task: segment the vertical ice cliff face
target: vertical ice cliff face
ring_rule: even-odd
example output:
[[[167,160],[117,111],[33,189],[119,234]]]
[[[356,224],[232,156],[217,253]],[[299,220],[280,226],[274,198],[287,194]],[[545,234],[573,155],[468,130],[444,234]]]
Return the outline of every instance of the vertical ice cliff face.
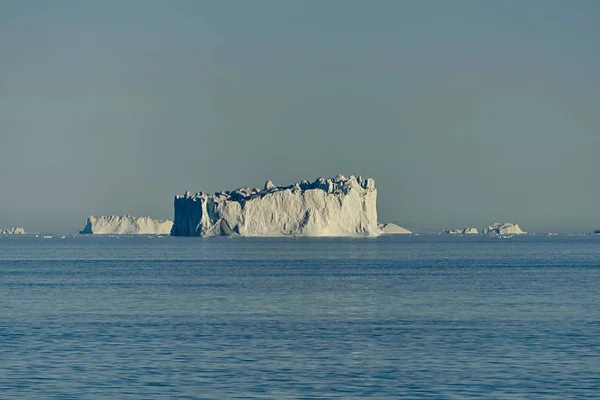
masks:
[[[270,180],[265,184],[264,189],[246,188],[212,194],[200,193],[193,195],[188,193],[174,198],[174,222],[171,234],[177,236],[269,236],[295,235],[318,236],[346,236],[363,235],[374,236],[378,235],[376,203],[377,193],[374,180],[351,176],[347,179],[341,174],[333,178],[327,179],[320,178],[311,183],[305,181],[284,187],[276,187]]]
[[[159,219],[155,219],[148,217],[136,217],[128,216],[92,216],[88,217],[85,228],[79,233],[84,234],[161,234],[166,235],[170,234],[173,222],[169,220]]]

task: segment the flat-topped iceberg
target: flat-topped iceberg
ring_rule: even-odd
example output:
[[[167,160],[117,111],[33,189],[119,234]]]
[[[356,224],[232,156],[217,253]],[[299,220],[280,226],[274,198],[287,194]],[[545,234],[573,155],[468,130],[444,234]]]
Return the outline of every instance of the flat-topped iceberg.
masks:
[[[0,229],[0,235],[18,235],[25,234],[25,232],[24,228],[20,227],[10,227],[12,228]]]
[[[467,227],[466,228],[458,229],[445,230],[441,232],[442,234],[459,235],[464,235],[477,234],[480,232],[476,229],[478,228]]]
[[[174,222],[171,234],[175,236],[274,236],[293,235],[316,236],[350,236],[361,235],[378,236],[376,203],[377,193],[374,180],[359,177],[338,175],[334,178],[326,179],[320,178],[313,182],[303,181],[289,186],[279,187],[268,181],[262,190],[254,188],[245,188],[212,194],[199,192],[195,194],[186,193],[174,198]]]
[[[379,233],[383,235],[407,234],[412,234],[412,232],[398,225],[391,223],[384,224],[380,223],[378,226]]]
[[[527,233],[522,231],[518,224],[510,223],[496,223],[489,226],[483,230],[484,235],[485,234],[508,235],[514,235],[525,234]]]
[[[155,219],[148,217],[135,217],[127,215],[125,216],[92,216],[88,217],[85,228],[79,233],[84,234],[149,234],[166,235],[170,234],[173,222],[165,219]]]

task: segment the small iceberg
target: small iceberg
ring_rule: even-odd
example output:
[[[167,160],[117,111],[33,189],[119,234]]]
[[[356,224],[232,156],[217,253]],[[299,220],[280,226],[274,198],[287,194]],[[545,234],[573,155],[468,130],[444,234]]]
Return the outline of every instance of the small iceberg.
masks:
[[[25,234],[25,232],[24,228],[20,227],[12,227],[10,228],[4,229],[0,229],[0,235],[21,235]]]
[[[412,234],[412,232],[398,225],[391,223],[384,224],[380,223],[379,222],[378,227],[379,234],[384,235],[389,235],[408,234]]]
[[[441,234],[458,235],[465,235],[478,234],[479,232],[477,228],[470,227],[466,227],[461,229],[456,229],[446,230],[442,231]]]
[[[483,234],[502,235],[517,235],[526,234],[526,232],[522,231],[518,224],[510,223],[496,223],[489,226],[483,230]]]

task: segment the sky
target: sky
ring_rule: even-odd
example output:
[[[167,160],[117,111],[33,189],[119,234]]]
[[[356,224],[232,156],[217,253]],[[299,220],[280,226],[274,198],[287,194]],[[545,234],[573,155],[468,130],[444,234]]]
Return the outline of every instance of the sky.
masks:
[[[495,222],[513,221],[529,232],[587,232],[600,228],[600,41],[600,1],[513,0],[495,1],[463,0],[327,0],[213,0],[77,0],[0,0],[0,228],[23,226],[27,231],[73,233],[83,228],[87,215],[129,215],[173,218],[173,195],[187,191],[211,192],[249,186],[260,187],[269,179],[280,185],[341,174],[373,177],[377,183],[379,220],[430,231],[468,226],[483,227]]]

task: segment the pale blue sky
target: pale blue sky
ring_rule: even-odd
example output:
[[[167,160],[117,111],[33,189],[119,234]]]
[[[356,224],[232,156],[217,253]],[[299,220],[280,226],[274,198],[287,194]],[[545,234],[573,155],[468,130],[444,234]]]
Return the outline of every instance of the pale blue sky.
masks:
[[[129,214],[172,218],[172,195],[186,191],[213,191],[244,186],[261,186],[269,178],[278,185],[340,173],[373,176],[379,188],[379,219],[435,230],[470,225],[480,227],[496,221],[515,221],[528,231],[589,231],[600,227],[600,174],[597,165],[600,143],[600,0],[511,0],[327,1],[141,0],[64,1],[0,0],[0,227],[21,225],[30,231],[77,232],[89,214]]]

